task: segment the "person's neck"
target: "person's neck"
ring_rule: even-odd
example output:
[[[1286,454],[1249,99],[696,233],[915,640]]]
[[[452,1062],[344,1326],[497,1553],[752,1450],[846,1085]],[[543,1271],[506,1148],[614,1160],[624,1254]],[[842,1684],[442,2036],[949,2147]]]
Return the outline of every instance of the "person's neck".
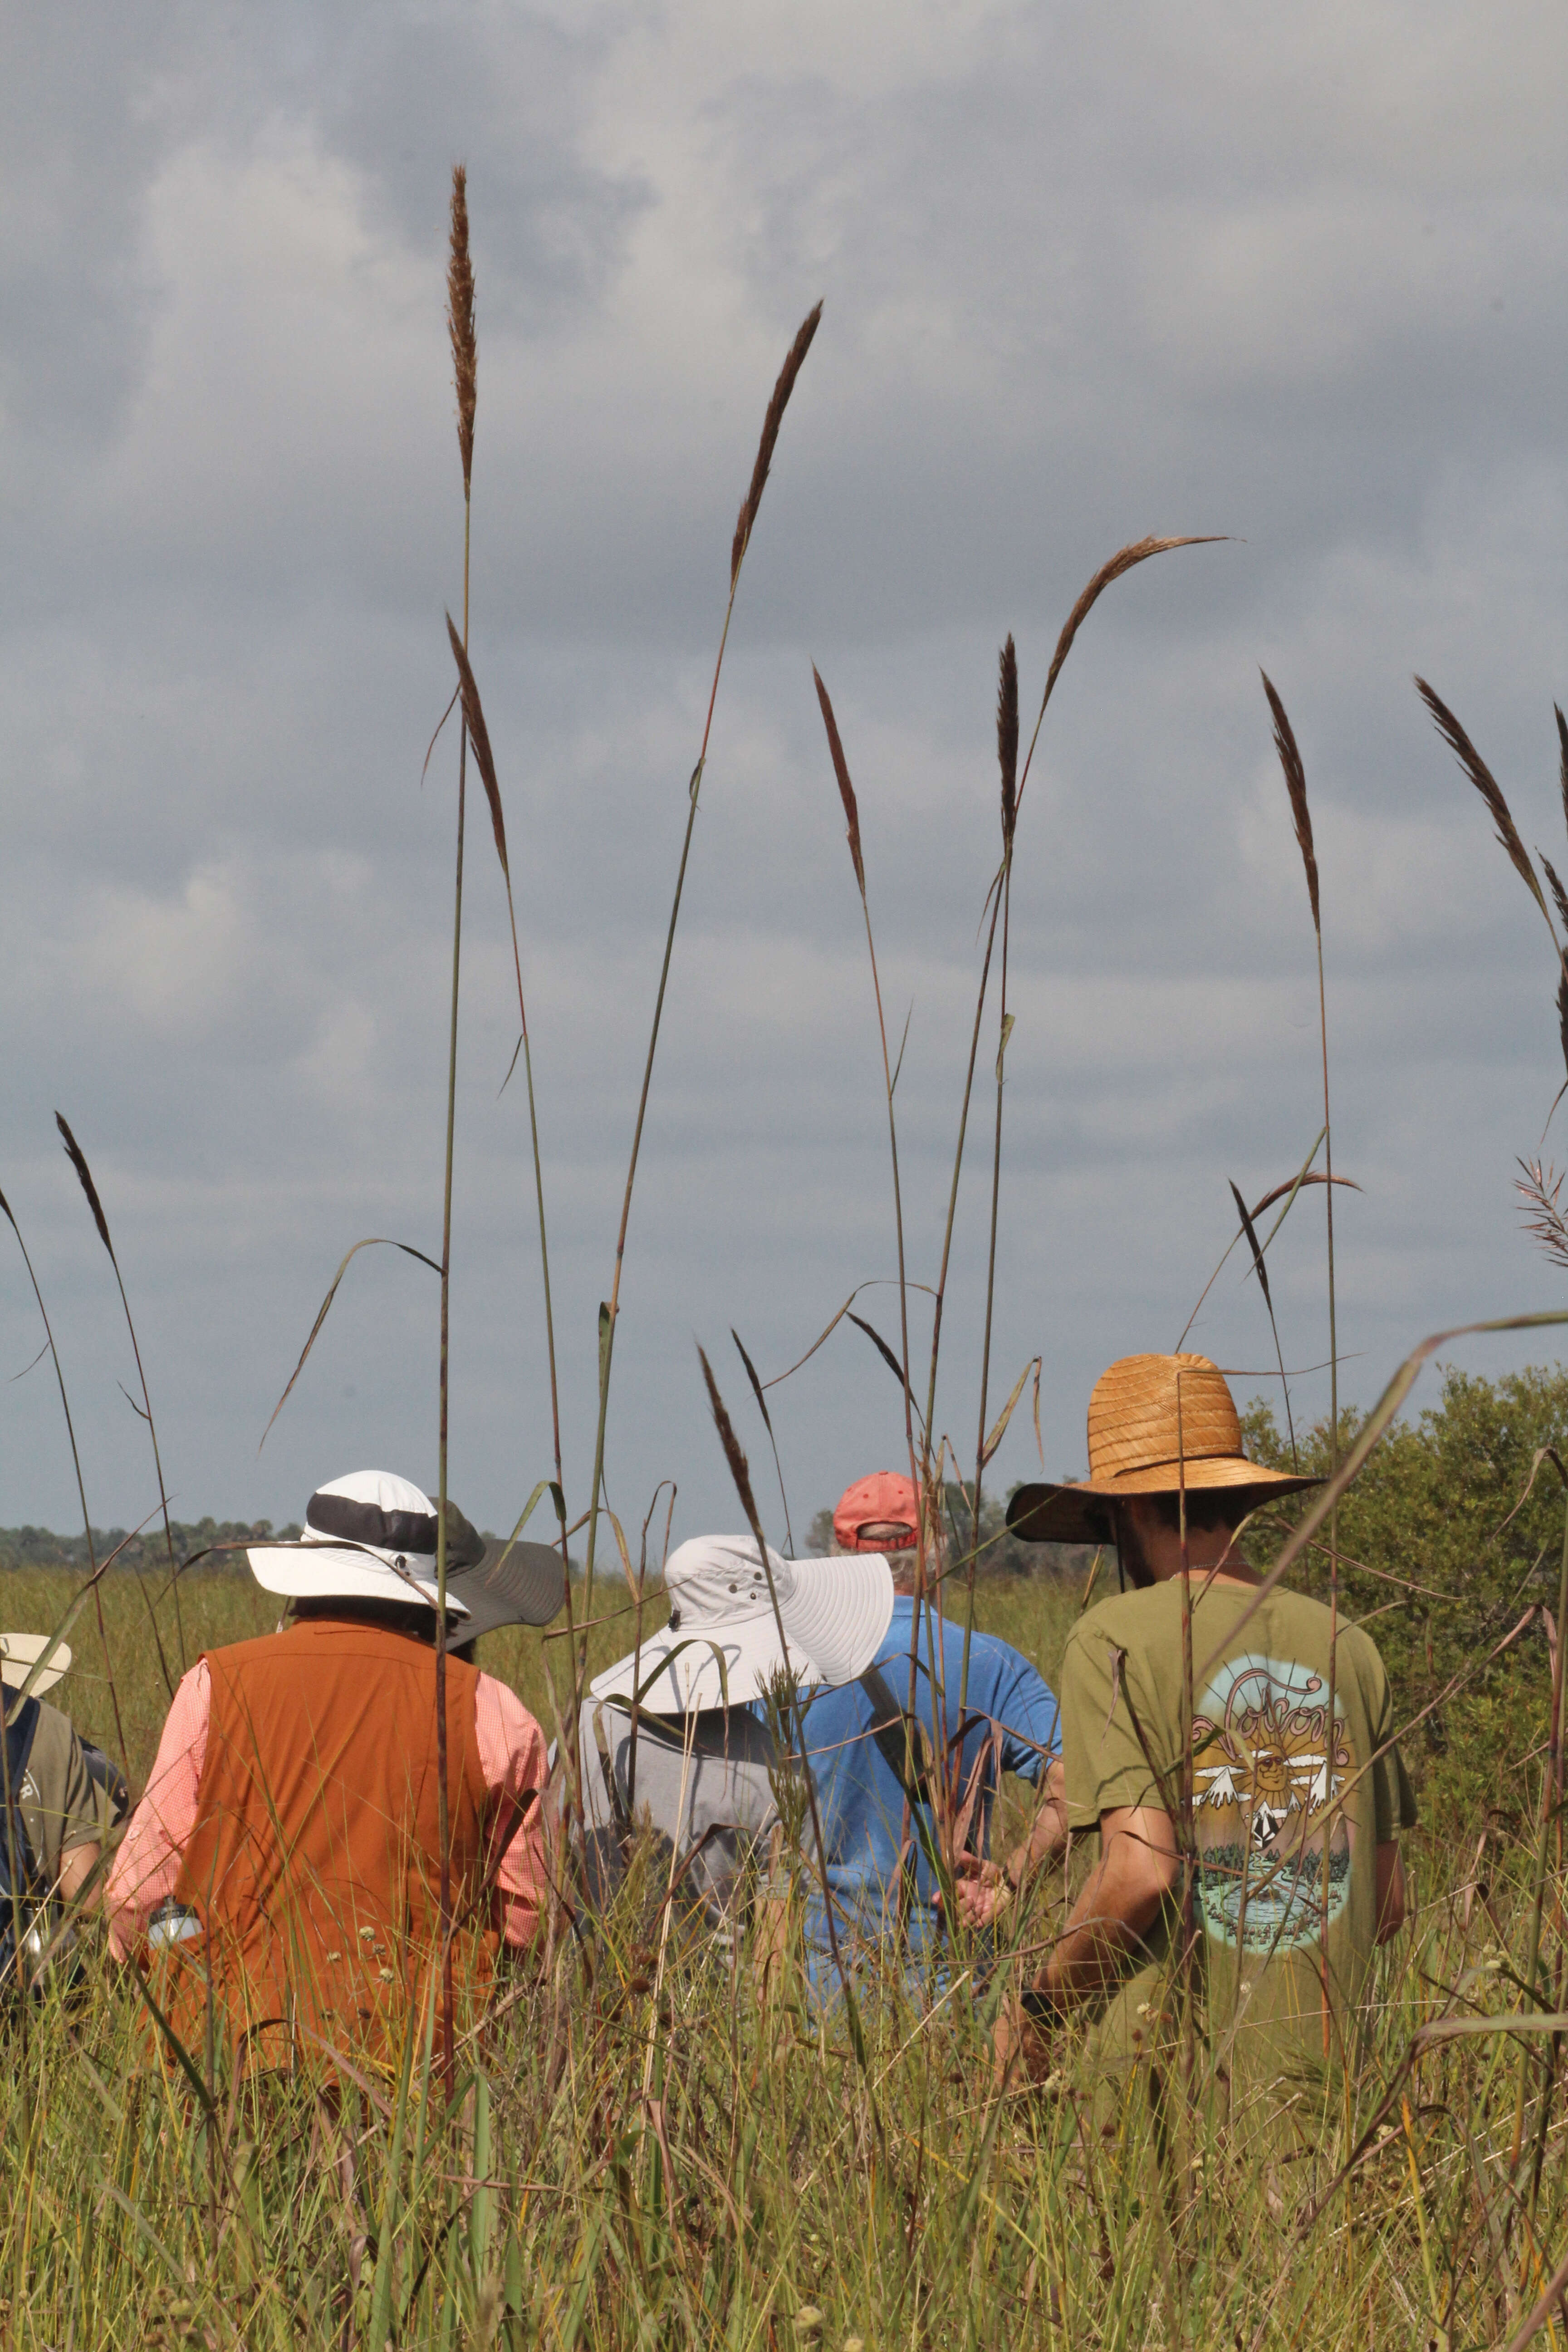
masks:
[[[1186,1571],[1194,1584],[1205,1587],[1218,1585],[1241,1589],[1255,1589],[1262,1580],[1244,1559],[1234,1556],[1216,1562],[1202,1562],[1189,1559]],[[1157,1582],[1180,1582],[1184,1565],[1178,1558],[1173,1565],[1157,1574]]]

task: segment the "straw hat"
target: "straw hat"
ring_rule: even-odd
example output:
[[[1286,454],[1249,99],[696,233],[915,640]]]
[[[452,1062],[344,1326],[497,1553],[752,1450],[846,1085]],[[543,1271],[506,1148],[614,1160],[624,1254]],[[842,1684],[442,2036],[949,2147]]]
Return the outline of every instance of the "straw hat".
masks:
[[[1101,1376],[1091,1393],[1088,1419],[1089,1476],[1087,1481],[1020,1486],[1008,1504],[1009,1530],[1030,1542],[1097,1542],[1109,1540],[1112,1530],[1109,1504],[1134,1496],[1232,1489],[1247,1491],[1249,1509],[1265,1497],[1298,1492],[1321,1481],[1268,1469],[1246,1458],[1239,1417],[1225,1377],[1208,1358],[1193,1354],[1142,1354],[1118,1360]]]
[[[0,1632],[0,1674],[7,1685],[19,1690],[44,1651],[50,1646],[50,1635]],[[55,1686],[70,1669],[73,1654],[68,1643],[57,1643],[47,1664],[34,1677],[31,1696],[37,1696]]]
[[[302,1535],[299,1542],[248,1547],[247,1559],[258,1582],[268,1591],[300,1599],[366,1599],[436,1605],[437,1598],[437,1507],[420,1488],[391,1473],[369,1471],[346,1475],[320,1487],[308,1504]],[[454,1571],[480,1563],[484,1543],[451,1502],[447,1505],[448,1617],[466,1618],[470,1612],[452,1589]]]
[[[637,1691],[644,1706],[668,1715],[742,1705],[761,1696],[774,1673],[786,1663],[800,1687],[852,1683],[874,1662],[892,1617],[892,1574],[882,1554],[788,1560],[768,1549],[767,1562],[778,1604],[777,1618],[756,1543],[749,1535],[690,1538],[669,1556],[664,1580],[670,1604],[668,1626],[597,1677],[590,1686],[593,1696],[629,1700]],[[783,1622],[788,1653],[779,1641],[778,1619]]]

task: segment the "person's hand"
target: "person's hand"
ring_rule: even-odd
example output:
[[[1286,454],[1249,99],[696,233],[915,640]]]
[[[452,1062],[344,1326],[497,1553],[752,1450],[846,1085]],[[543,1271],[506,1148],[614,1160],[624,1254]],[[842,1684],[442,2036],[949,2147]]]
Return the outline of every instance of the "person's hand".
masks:
[[[972,1933],[989,1928],[1001,1910],[1012,1900],[1015,1890],[1004,1868],[998,1863],[972,1856],[962,1857],[955,1867],[955,1906],[959,1922]]]
[[[1043,2085],[1051,2074],[1051,2043],[1048,2026],[1029,2014],[1016,1995],[1005,2003],[994,2032],[994,2087],[997,2092],[1024,2090]]]

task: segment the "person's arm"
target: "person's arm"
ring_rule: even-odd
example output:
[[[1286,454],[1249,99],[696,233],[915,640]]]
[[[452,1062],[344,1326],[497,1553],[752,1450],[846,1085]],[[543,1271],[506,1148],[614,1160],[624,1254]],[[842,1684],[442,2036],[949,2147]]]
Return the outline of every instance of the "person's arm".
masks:
[[[1402,1854],[1397,1840],[1378,1843],[1375,1849],[1375,1940],[1380,1946],[1393,1939],[1405,1925],[1406,1910],[1405,1878]]]
[[[1163,1807],[1111,1808],[1100,1816],[1101,1858],[1075,1902],[1064,1933],[1037,1975],[1029,1997],[1003,2012],[995,2030],[997,2082],[1043,2076],[1048,2059],[1048,2013],[1066,2010],[1116,1981],[1156,1920],[1163,1903],[1176,1883],[1179,1867],[1173,1824]]]
[[[76,1844],[63,1852],[56,1890],[66,1905],[77,1904],[80,1916],[89,1915],[99,1908],[102,1895],[101,1885],[94,1884],[87,1895],[82,1898],[82,1890],[96,1869],[101,1856],[101,1847],[95,1839]]]
[[[1126,1958],[1142,1944],[1178,1877],[1178,1860],[1172,1821],[1163,1807],[1110,1809],[1100,1816],[1101,1858],[1074,1905],[1066,1929],[1037,1977],[1034,1990],[1053,2007],[1065,2008],[1118,1980]]]
[[[491,1834],[506,1841],[494,1878],[504,1942],[514,1950],[523,1950],[533,1939],[539,1925],[546,1880],[542,1803],[546,1780],[545,1741],[540,1727],[509,1686],[481,1672],[476,1688],[476,1734],[479,1766],[493,1801]]]
[[[1002,1864],[968,1857],[959,1864],[956,1890],[960,1918],[973,1932],[990,1925],[1001,1909],[1022,1891],[1031,1877],[1065,1851],[1068,1833],[1063,1766],[1053,1758],[1040,1778],[1037,1808],[1027,1832]]]
[[[109,1874],[103,1900],[110,1922],[109,1948],[115,1960],[127,1963],[141,1942],[153,1909],[174,1895],[184,1850],[195,1823],[198,1784],[205,1753],[210,1706],[210,1676],[204,1658],[182,1678],[173,1699],[146,1792],[134,1811]]]

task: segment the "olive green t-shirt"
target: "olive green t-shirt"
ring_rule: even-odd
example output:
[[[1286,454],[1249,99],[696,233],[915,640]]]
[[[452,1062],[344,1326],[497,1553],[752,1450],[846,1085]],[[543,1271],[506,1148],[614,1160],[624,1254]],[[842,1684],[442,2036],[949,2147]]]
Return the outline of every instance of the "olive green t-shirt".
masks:
[[[1274,2073],[1359,2049],[1375,1927],[1375,1849],[1416,1822],[1415,1797],[1393,1741],[1393,1702],[1381,1658],[1368,1635],[1341,1622],[1332,1675],[1334,1736],[1328,1737],[1331,1612],[1318,1601],[1277,1589],[1247,1617],[1255,1591],[1192,1578],[1194,1916],[1209,2033],[1229,2062]],[[1067,1809],[1074,1832],[1092,1830],[1107,1809],[1169,1806],[1180,1814],[1183,1670],[1181,1580],[1106,1600],[1079,1621],[1067,1645],[1061,1681]],[[1179,1888],[1147,1939],[1148,1959],[1111,2001],[1100,2039],[1106,2056],[1121,2060],[1150,2045],[1167,2010],[1165,1958],[1180,1941]]]
[[[68,1717],[47,1703],[40,1703],[32,1745],[19,1789],[15,1792],[41,1892],[52,1888],[58,1877],[62,1855],[79,1845],[103,1840],[104,1825],[99,1792],[86,1765],[78,1736]],[[5,1692],[7,1718],[16,1704],[14,1692]]]

